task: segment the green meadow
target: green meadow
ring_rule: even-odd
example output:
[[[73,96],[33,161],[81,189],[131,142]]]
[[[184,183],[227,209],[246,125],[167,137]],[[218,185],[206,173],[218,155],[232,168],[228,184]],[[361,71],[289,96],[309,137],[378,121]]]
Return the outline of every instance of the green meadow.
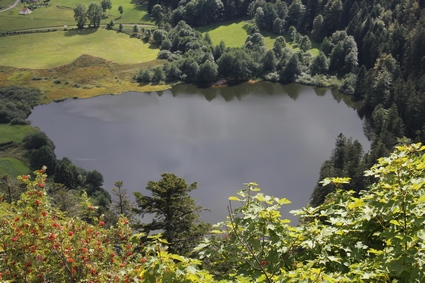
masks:
[[[211,39],[214,45],[218,45],[222,39],[225,43],[227,47],[239,47],[243,46],[249,34],[249,29],[251,26],[250,22],[246,20],[239,20],[241,21],[223,22],[217,23],[206,26],[199,29],[200,32],[204,34],[209,33]],[[270,32],[262,32],[267,49],[272,49],[274,42],[278,35],[274,34]],[[309,51],[313,56],[317,56],[319,53],[318,45],[313,42],[312,43],[313,48]],[[284,35],[287,42],[287,47],[297,50],[300,49],[297,47],[293,47],[289,41],[289,36]]]
[[[0,0],[0,10],[4,9],[10,6],[14,3],[14,0]]]
[[[239,21],[233,22],[224,22],[216,23],[200,28],[199,31],[204,34],[208,32],[212,41],[214,45],[218,45],[222,39],[224,41],[227,47],[240,47],[244,44],[248,34],[246,30],[248,23],[247,21]]]
[[[61,31],[45,33],[38,33],[3,37],[0,41],[0,66],[5,66],[21,68],[44,69],[69,64],[83,54],[99,57],[121,64],[129,64],[146,62],[155,60],[159,49],[154,49],[140,40],[132,38],[125,34],[102,28],[95,30],[85,29],[81,31],[79,30]]]
[[[36,131],[32,126],[28,125],[16,125],[4,124],[0,124],[0,144],[6,143],[9,142],[21,143],[25,136]]]
[[[4,151],[6,152],[0,151],[0,177],[6,174],[8,174],[14,177],[20,175],[29,173],[29,167],[23,162],[13,157],[21,155],[19,148],[18,150],[12,150],[12,152]],[[21,143],[26,135],[30,134],[37,130],[29,125],[20,125],[0,124],[0,144],[9,143],[7,142]]]
[[[29,173],[30,170],[29,167],[19,160],[18,159],[9,157],[4,157],[6,158],[0,158],[0,177],[5,175],[9,175],[13,177],[17,177],[17,176]]]
[[[26,29],[35,29],[43,27],[63,27],[64,25],[75,26],[74,13],[73,9],[75,8],[77,4],[85,4],[87,7],[94,0],[51,0],[47,7],[42,6],[34,10],[31,14],[25,15],[19,15],[19,11],[24,7],[24,4],[20,3],[13,9],[0,13],[0,32],[3,32]],[[125,23],[152,24],[152,23],[144,5],[136,5],[135,1],[129,0],[112,0],[112,9],[106,12],[106,16],[102,19],[101,24],[106,24],[113,20],[116,24]],[[10,0],[0,0],[1,5],[10,6],[6,4]],[[123,13],[121,16],[118,10],[119,5],[123,7]]]

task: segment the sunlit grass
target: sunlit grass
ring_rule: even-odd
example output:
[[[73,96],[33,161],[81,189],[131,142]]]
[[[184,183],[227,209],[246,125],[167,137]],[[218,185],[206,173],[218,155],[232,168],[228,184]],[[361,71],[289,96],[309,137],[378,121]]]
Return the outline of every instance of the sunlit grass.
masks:
[[[0,10],[10,7],[15,1],[13,0],[0,0]]]
[[[6,143],[9,142],[21,143],[25,136],[35,131],[35,129],[29,125],[16,125],[4,124],[0,124],[0,144]]]
[[[213,45],[218,45],[222,39],[227,47],[242,47],[244,44],[249,34],[249,30],[251,26],[250,20],[240,20],[238,21],[232,21],[216,23],[201,28],[198,30],[204,34],[204,35],[208,32],[213,43]],[[278,35],[271,32],[261,31],[264,38],[264,42],[267,49],[271,49]],[[314,56],[317,56],[319,53],[318,44],[312,42],[313,48],[308,51],[310,53]],[[285,39],[287,43],[286,46],[296,51],[300,49],[293,46],[289,39],[289,35],[284,34]]]
[[[87,7],[93,0],[51,0],[48,7],[42,6],[33,11],[31,14],[25,15],[19,15],[18,12],[25,6],[22,3],[18,4],[14,9],[0,13],[0,31],[4,32],[9,31],[45,27],[60,27],[66,25],[71,26],[75,26],[74,13],[73,9],[75,8],[77,4],[85,4]],[[116,24],[123,23],[137,23],[152,24],[145,5],[141,6],[135,4],[135,1],[129,0],[114,0],[112,3],[112,9],[106,12],[106,17],[101,22],[102,24],[106,24],[113,20],[114,20]],[[118,12],[118,6],[122,6],[124,11],[122,15]],[[8,1],[6,0],[0,0],[1,1]]]
[[[241,47],[245,42],[248,35],[247,31],[243,28],[248,25],[248,21],[233,21],[216,23],[205,27],[198,29],[204,34],[208,32],[212,41],[213,45],[218,45],[222,39],[224,41],[227,47]]]
[[[155,59],[159,49],[154,49],[140,40],[134,39],[125,34],[109,31],[102,28],[93,31],[85,30],[81,31],[76,30],[64,32],[60,31],[47,33],[19,35],[3,37],[0,42],[0,66],[7,66],[21,68],[39,68],[44,69],[67,64],[72,62],[82,54],[86,54],[106,59],[121,64],[127,64],[147,62]]]
[[[13,177],[17,177],[17,176],[29,173],[30,170],[28,166],[19,160],[14,158],[6,157],[4,158],[0,158],[0,177],[5,175],[9,175]]]

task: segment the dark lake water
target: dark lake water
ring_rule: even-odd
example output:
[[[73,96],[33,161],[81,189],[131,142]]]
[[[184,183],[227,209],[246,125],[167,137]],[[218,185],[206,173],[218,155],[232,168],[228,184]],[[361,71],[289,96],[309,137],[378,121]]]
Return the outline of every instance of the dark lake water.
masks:
[[[362,129],[362,122],[348,99],[328,89],[318,89],[297,85],[284,86],[276,83],[259,83],[209,89],[200,89],[190,85],[180,85],[161,93],[126,93],[114,96],[108,95],[87,99],[70,100],[36,107],[29,119],[54,141],[58,158],[68,157],[76,164],[88,170],[96,169],[104,175],[104,187],[110,192],[115,181],[124,181],[124,186],[129,192],[136,191],[146,192],[145,187],[149,180],[159,180],[161,172],[174,172],[189,183],[198,181],[198,189],[191,195],[197,199],[199,204],[212,210],[203,214],[204,220],[213,223],[225,220],[229,195],[235,195],[245,182],[257,182],[264,193],[280,197],[286,197],[293,202],[283,210],[284,217],[289,217],[288,211],[305,206],[318,179],[321,164],[330,156],[336,138],[339,133],[360,141],[365,149],[370,147]]]

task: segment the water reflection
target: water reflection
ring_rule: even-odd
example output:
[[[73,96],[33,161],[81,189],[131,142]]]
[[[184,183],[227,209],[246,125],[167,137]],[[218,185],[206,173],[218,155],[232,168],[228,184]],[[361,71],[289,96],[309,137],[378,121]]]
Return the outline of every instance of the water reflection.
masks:
[[[343,103],[344,99],[334,92],[297,85],[289,85],[263,82],[254,84],[243,84],[236,86],[199,89],[191,85],[178,85],[171,90],[158,93],[128,93],[117,96],[103,96],[85,100],[69,100],[62,103],[37,106],[30,118],[35,126],[39,126],[55,142],[57,157],[67,156],[78,165],[90,170],[97,169],[105,176],[105,189],[111,190],[115,181],[123,180],[128,191],[142,191],[149,180],[159,180],[161,172],[173,172],[191,182],[197,181],[199,185],[193,196],[199,199],[199,204],[210,209],[210,213],[203,214],[206,221],[215,222],[225,220],[228,195],[234,195],[244,182],[256,181],[265,193],[290,199],[293,203],[285,211],[298,208],[307,204],[312,190],[317,180],[321,163],[329,157],[336,137],[340,132],[359,140],[365,146],[367,142],[362,131],[362,124],[353,108]]]

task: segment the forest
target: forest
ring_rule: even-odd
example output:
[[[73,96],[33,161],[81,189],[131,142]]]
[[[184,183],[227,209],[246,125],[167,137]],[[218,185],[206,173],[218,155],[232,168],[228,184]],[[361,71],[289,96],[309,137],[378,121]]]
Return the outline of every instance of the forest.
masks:
[[[160,29],[136,31],[137,36],[154,43],[161,49],[157,57],[169,61],[162,66],[143,69],[134,79],[141,83],[182,82],[209,85],[219,80],[233,83],[255,79],[260,79],[283,83],[294,82],[317,86],[337,87],[343,93],[351,95],[353,100],[362,101],[363,105],[359,111],[359,116],[364,119],[365,132],[371,143],[371,149],[364,153],[360,143],[343,136],[337,137],[332,155],[322,166],[319,181],[326,177],[348,176],[354,180],[348,188],[359,192],[367,187],[371,182],[362,178],[362,172],[375,163],[378,158],[389,154],[395,145],[412,142],[425,142],[425,119],[423,115],[425,108],[425,45],[423,41],[425,28],[424,1],[365,1],[355,0],[303,1],[299,0],[211,1],[165,1],[149,0],[148,8]],[[208,33],[203,36],[195,28],[215,22],[239,18],[250,19],[250,24],[245,27],[250,34],[241,48],[227,48],[224,41],[214,47]],[[333,189],[321,190],[319,183],[312,193],[311,202],[313,206],[323,202],[328,191]],[[272,49],[266,50],[262,33],[273,33],[276,37]],[[314,56],[309,52],[313,45],[320,46],[319,54]]]
[[[102,188],[103,176],[97,171],[87,171],[74,165],[67,157],[59,161],[54,154],[54,143],[42,132],[28,133],[19,144],[0,144],[0,147],[17,148],[27,159],[33,174],[20,176],[18,182],[5,175],[0,181],[1,196],[0,281],[9,282],[65,282],[379,282],[422,282],[425,278],[423,270],[424,230],[424,170],[425,115],[425,1],[415,0],[370,1],[362,0],[189,0],[175,1],[147,0],[148,11],[159,29],[134,28],[131,36],[150,42],[160,49],[157,59],[164,59],[164,64],[141,69],[132,79],[140,84],[187,83],[208,86],[220,80],[229,84],[252,80],[267,80],[278,83],[298,83],[322,87],[333,87],[363,103],[357,114],[364,120],[364,131],[370,141],[370,148],[366,153],[358,141],[339,134],[330,157],[322,165],[317,186],[313,189],[309,206],[294,212],[300,219],[299,226],[291,226],[288,220],[280,218],[280,207],[290,201],[262,194],[254,182],[228,200],[239,204],[229,208],[229,219],[212,227],[198,219],[201,210],[187,194],[197,187],[172,174],[163,174],[161,180],[149,182],[147,188],[153,196],[135,194],[136,205],[130,204],[122,183],[117,182],[112,196]],[[0,122],[26,126],[26,119],[42,94],[36,89],[21,87],[0,88]],[[198,29],[205,25],[243,18],[249,22],[245,27],[249,34],[242,48],[227,47],[223,41],[215,46],[208,34],[202,35]],[[275,36],[273,47],[267,50],[262,36],[267,33]],[[140,223],[136,217],[145,214],[157,215],[151,223]],[[311,52],[313,45],[319,49],[318,55]],[[162,234],[148,234],[160,228]],[[173,211],[183,212],[176,216]]]

